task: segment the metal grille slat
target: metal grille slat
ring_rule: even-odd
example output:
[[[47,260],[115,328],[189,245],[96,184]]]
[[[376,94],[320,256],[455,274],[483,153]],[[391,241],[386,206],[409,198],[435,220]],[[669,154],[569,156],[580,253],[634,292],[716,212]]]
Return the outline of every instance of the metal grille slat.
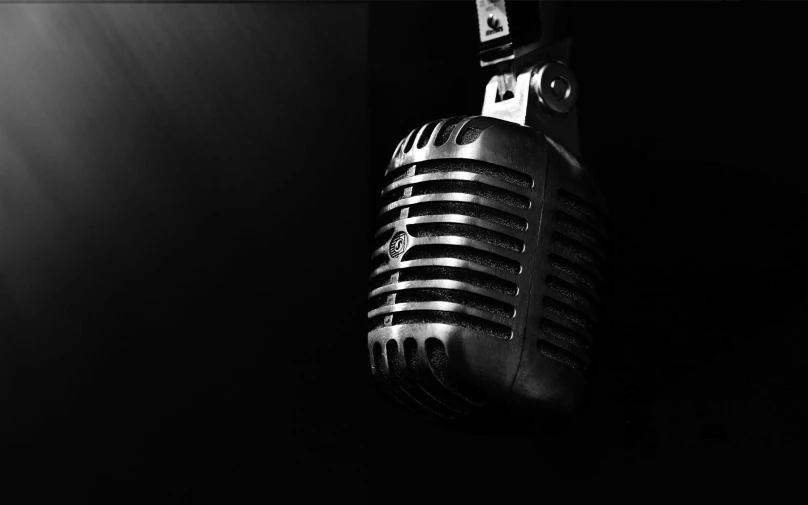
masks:
[[[432,312],[440,323],[439,314],[454,313],[490,321],[508,327],[510,332],[518,294],[518,282],[525,260],[527,220],[531,208],[532,178],[526,174],[502,167],[466,159],[437,159],[401,167],[387,175],[387,184],[381,192],[383,200],[377,237],[386,237],[403,231],[407,233],[407,248],[401,257],[380,266],[371,275],[372,288],[369,294],[369,320],[376,320],[383,316],[389,320],[393,314]],[[380,239],[372,257],[384,256],[388,249]],[[418,278],[410,281],[403,279],[409,269],[420,273]],[[397,296],[410,302],[400,304]]]

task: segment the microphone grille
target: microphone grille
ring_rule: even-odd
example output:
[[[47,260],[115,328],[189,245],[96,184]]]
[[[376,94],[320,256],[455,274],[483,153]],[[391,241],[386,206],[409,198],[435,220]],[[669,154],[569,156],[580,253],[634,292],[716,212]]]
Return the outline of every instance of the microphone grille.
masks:
[[[393,163],[386,173],[372,260],[370,280],[368,330],[371,334],[380,330],[405,327],[450,327],[505,341],[514,335],[515,304],[519,296],[517,277],[523,271],[522,258],[526,249],[525,232],[529,226],[525,212],[532,207],[531,192],[534,182],[529,174],[475,158],[423,156],[413,163]],[[445,343],[439,338],[391,338],[373,342],[373,369],[397,400],[438,417],[449,420],[483,403],[467,386],[452,378]],[[484,118],[474,121],[462,116],[429,123],[413,131],[399,144],[394,159],[443,146],[448,153],[455,146],[473,144],[492,123]]]
[[[467,413],[516,384],[523,369],[535,378],[520,382],[524,396],[539,394],[535,376],[551,377],[552,381],[563,375],[540,359],[559,364],[576,376],[582,376],[588,366],[595,307],[600,298],[603,260],[606,244],[605,215],[574,192],[578,183],[565,172],[565,153],[554,153],[554,170],[549,170],[550,144],[535,130],[491,118],[476,116],[433,121],[413,131],[400,142],[385,173],[371,260],[368,302],[368,339],[372,373],[397,401],[439,419],[450,420]],[[523,354],[525,344],[533,349]],[[534,362],[522,367],[523,360]]]
[[[606,216],[584,200],[560,188],[557,197],[557,208],[553,217],[549,255],[549,266],[546,278],[547,289],[544,304],[546,310],[540,324],[541,332],[550,337],[564,341],[588,354],[591,344],[597,306],[601,298],[607,242],[606,233],[607,223]],[[563,362],[578,371],[586,370],[586,363],[571,354]],[[550,348],[551,342],[544,342],[539,352],[558,362],[560,354]]]

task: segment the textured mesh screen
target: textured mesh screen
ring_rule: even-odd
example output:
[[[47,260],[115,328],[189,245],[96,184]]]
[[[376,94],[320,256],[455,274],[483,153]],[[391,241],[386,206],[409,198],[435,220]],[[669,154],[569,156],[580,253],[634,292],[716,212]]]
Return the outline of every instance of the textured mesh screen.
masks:
[[[606,216],[592,205],[581,198],[565,190],[560,190],[558,194],[559,205],[575,211],[583,215],[594,225],[600,227],[604,227],[608,225]]]
[[[448,358],[443,344],[439,339],[431,338],[426,340],[426,346],[428,358],[433,369],[438,377],[445,382],[449,383],[448,370]]]
[[[470,247],[447,245],[424,245],[413,247],[405,253],[404,260],[432,259],[447,258],[453,258],[478,264],[489,268],[507,272],[513,275],[519,274],[521,268],[518,262],[500,256],[489,252],[477,250]]]
[[[479,318],[459,313],[442,311],[413,311],[397,312],[393,314],[392,321],[392,325],[415,324],[422,324],[439,323],[456,326],[483,333],[496,338],[507,339],[511,338],[511,331],[508,327]]]
[[[388,259],[387,254],[380,254],[371,259],[370,266],[370,271],[372,272],[379,268],[387,263]]]
[[[494,290],[514,297],[517,293],[517,288],[516,284],[485,273],[454,267],[437,267],[416,267],[400,271],[399,278],[399,282],[403,282],[419,280],[427,280],[438,279],[453,280],[467,283],[477,287]]]
[[[522,209],[526,209],[530,207],[530,201],[528,198],[506,190],[475,182],[469,181],[446,180],[424,182],[413,186],[412,195],[415,196],[442,193],[463,193],[489,199],[500,203]]]
[[[400,381],[401,381],[402,377],[402,372],[400,368],[399,358],[398,353],[398,347],[396,341],[391,339],[387,341],[386,348],[387,352],[388,364],[391,375]]]
[[[463,117],[450,118],[444,125],[443,125],[436,138],[435,143],[436,146],[440,146],[446,143],[450,137],[452,132],[457,124],[458,123],[463,120]]]
[[[456,172],[467,172],[486,176],[524,188],[528,188],[532,187],[533,181],[529,175],[503,167],[477,160],[465,159],[441,159],[437,160],[429,160],[416,164],[416,175],[435,173]]]
[[[548,275],[547,280],[547,285],[555,291],[572,300],[580,304],[590,310],[594,310],[595,302],[591,297],[591,296],[580,289],[552,275]]]
[[[554,246],[567,252],[585,264],[594,269],[600,269],[603,262],[599,255],[579,242],[574,240],[559,233],[552,234],[552,242]]]
[[[416,136],[418,129],[414,129],[410,134],[405,145],[404,152],[407,153],[412,149]]]
[[[446,159],[431,159],[412,164],[402,166],[389,173],[384,180],[384,185],[408,177],[408,171],[415,166],[414,175],[422,175],[434,173],[464,172],[487,176],[522,188],[532,188],[533,180],[531,176],[522,172],[482,161],[470,159],[450,158]]]
[[[431,135],[435,128],[439,123],[439,121],[435,121],[428,124],[421,135],[418,141],[417,146],[419,149],[424,147],[428,141]]]
[[[556,217],[556,221],[562,228],[578,235],[585,240],[591,245],[602,251],[605,250],[606,239],[593,227],[577,219],[562,211],[557,211]]]
[[[544,332],[558,339],[568,343],[585,351],[589,349],[590,346],[586,338],[570,329],[546,318],[542,318],[540,322],[540,329]]]
[[[592,329],[592,322],[586,315],[564,303],[561,302],[550,297],[545,297],[543,301],[545,307],[550,313],[579,327],[583,330],[588,331]]]
[[[550,254],[550,266],[557,269],[584,284],[590,289],[595,292],[599,291],[600,282],[583,267],[573,262],[555,254]]]
[[[564,364],[582,376],[587,368],[585,362],[573,354],[561,348],[543,340],[538,340],[538,349],[541,354],[557,362]]]
[[[428,202],[424,203],[415,204],[409,207],[409,217],[416,217],[432,215],[449,215],[453,214],[471,217],[487,221],[519,231],[527,229],[527,221],[522,218],[506,212],[472,203],[460,202]]]
[[[405,198],[405,191],[406,187],[399,187],[388,192],[383,195],[380,200],[381,205],[384,206],[388,205],[394,202]],[[398,212],[400,213],[400,209]]]
[[[465,291],[450,289],[425,288],[423,289],[410,289],[397,292],[395,301],[398,303],[414,303],[421,302],[438,301],[454,303],[493,314],[502,317],[513,317],[514,311],[513,306],[488,297]]]
[[[459,135],[456,142],[460,145],[464,145],[469,144],[477,140],[480,136],[483,133],[484,129],[479,128],[471,124],[468,124]]]
[[[549,260],[550,270],[546,278],[547,291],[543,301],[543,311],[539,326],[547,341],[541,341],[539,350],[544,356],[566,365],[579,372],[584,370],[595,321],[596,308],[602,281],[603,255],[606,249],[605,218],[596,208],[579,197],[561,189],[558,194],[558,208],[553,214],[550,227],[554,228],[551,236]],[[553,344],[553,340],[571,345],[579,355],[567,351]]]
[[[428,237],[451,236],[466,238],[482,242],[515,252],[522,252],[524,249],[524,243],[519,239],[483,228],[471,225],[452,223],[423,223],[408,225],[407,229],[412,236],[419,237]]]

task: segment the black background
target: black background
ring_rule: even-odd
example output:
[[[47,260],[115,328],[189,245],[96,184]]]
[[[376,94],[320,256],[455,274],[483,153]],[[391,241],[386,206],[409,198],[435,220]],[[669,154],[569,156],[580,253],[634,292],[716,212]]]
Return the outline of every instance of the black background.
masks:
[[[799,474],[805,399],[799,386],[805,351],[808,182],[801,157],[806,81],[801,65],[805,6],[791,3],[589,3],[578,6],[573,66],[581,84],[580,114],[585,161],[596,169],[611,208],[613,245],[610,287],[589,404],[565,431],[497,425],[494,435],[446,431],[392,408],[367,380],[364,323],[367,260],[381,174],[396,143],[413,128],[436,118],[479,112],[486,75],[477,67],[474,9],[466,2],[353,4],[4,6],[1,19],[2,219],[2,457],[8,464],[1,491],[22,501],[45,492],[117,502],[182,503],[336,499],[384,502],[490,498],[538,500],[551,494],[616,489],[625,497],[653,489],[682,492],[743,490],[758,483],[776,490]]]
[[[363,4],[151,5],[7,5],[0,8],[2,167],[2,364],[2,473],[0,491],[12,503],[92,498],[102,503],[237,503],[277,501],[293,492],[296,502],[307,503],[326,492],[358,500],[365,496],[366,463],[357,429],[349,443],[347,430],[358,425],[366,399],[353,396],[363,386],[362,359],[347,365],[341,348],[365,337],[355,333],[354,311],[364,295],[368,141],[367,6]]]

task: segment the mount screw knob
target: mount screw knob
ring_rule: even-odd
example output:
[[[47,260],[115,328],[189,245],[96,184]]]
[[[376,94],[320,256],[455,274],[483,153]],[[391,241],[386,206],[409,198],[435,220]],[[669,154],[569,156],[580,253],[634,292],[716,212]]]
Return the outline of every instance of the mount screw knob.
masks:
[[[531,79],[531,87],[545,113],[556,115],[562,115],[571,111],[577,101],[577,82],[573,73],[567,66],[560,62],[550,62],[538,68]]]

